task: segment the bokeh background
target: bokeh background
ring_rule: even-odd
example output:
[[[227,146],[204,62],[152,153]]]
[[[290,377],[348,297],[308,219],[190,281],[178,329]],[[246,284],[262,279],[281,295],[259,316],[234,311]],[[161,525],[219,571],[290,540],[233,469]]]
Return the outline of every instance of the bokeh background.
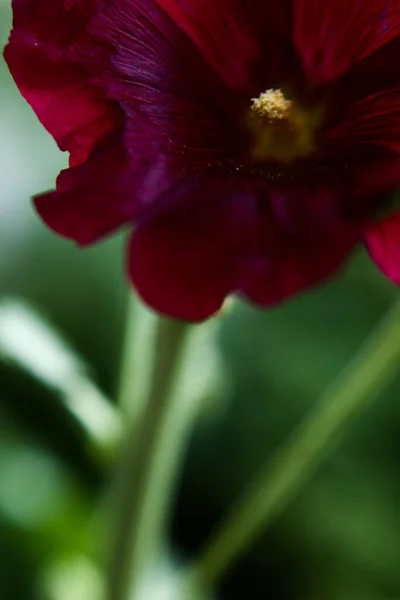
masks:
[[[29,196],[53,187],[56,174],[68,163],[16,90],[4,61],[0,61],[0,597],[5,600],[98,600],[101,596],[101,565],[106,553],[102,507],[110,484],[110,447],[116,434],[118,417],[115,402],[124,329],[127,292],[122,256],[125,240],[120,235],[84,252],[49,232],[34,213]],[[181,559],[193,555],[233,499],[354,354],[399,292],[379,274],[361,250],[335,281],[276,310],[263,312],[237,302],[218,322],[204,354],[212,358],[214,385],[204,386],[204,396],[183,461],[170,529],[171,545]],[[394,600],[400,596],[400,379],[391,384],[346,436],[317,475],[222,584],[217,596],[223,599],[326,600]],[[0,46],[4,46],[12,22],[9,0],[0,0]],[[201,386],[202,360],[192,366],[193,385]]]

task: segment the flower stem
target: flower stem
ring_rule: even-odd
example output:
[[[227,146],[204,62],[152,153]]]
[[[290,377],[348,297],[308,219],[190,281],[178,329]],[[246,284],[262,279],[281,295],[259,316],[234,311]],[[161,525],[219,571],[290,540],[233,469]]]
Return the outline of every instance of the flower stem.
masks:
[[[323,460],[346,426],[358,417],[369,401],[390,379],[400,367],[400,303],[396,303],[365,347],[350,365],[328,389],[320,402],[284,445],[277,452],[272,462],[263,470],[240,500],[232,508],[190,569],[194,589],[206,591],[212,588],[224,575],[232,565],[262,533],[289,503]]]
[[[121,368],[119,380],[119,387],[117,396],[119,409],[130,421],[132,426],[135,421],[140,423],[142,411],[149,394],[149,387],[153,368],[158,320],[158,316],[146,307],[135,294],[129,294],[126,320],[121,362]]]
[[[130,600],[135,598],[143,573],[156,555],[164,540],[163,531],[168,510],[175,471],[175,442],[173,433],[174,397],[174,388],[185,340],[190,327],[186,324],[176,321],[164,319],[157,319],[152,321],[155,328],[153,340],[153,357],[147,349],[143,348],[146,357],[153,360],[145,396],[141,401],[140,409],[130,410],[133,429],[128,433],[127,446],[123,453],[120,481],[117,490],[118,496],[116,533],[108,589],[108,600]],[[129,377],[129,354],[134,352],[135,344],[126,343],[125,367],[122,372],[124,377]],[[125,401],[129,384],[123,381],[120,388]],[[135,383],[133,380],[130,385],[134,388]],[[132,367],[132,372],[139,373]]]

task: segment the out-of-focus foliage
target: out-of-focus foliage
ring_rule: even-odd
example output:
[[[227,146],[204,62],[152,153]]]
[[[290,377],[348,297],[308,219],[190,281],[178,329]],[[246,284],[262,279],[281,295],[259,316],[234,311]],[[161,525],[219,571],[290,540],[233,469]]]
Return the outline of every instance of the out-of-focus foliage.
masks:
[[[47,231],[34,213],[28,197],[53,186],[56,174],[67,163],[17,92],[4,63],[0,61],[0,295],[19,300],[6,306],[18,308],[22,299],[56,328],[51,334],[65,339],[64,346],[80,356],[79,381],[97,397],[91,414],[86,411],[88,399],[79,387],[67,392],[50,380],[24,365],[19,352],[38,352],[47,363],[37,334],[15,338],[15,359],[0,346],[0,597],[9,600],[99,600],[101,592],[100,568],[105,555],[103,506],[109,480],[109,453],[94,448],[84,418],[98,418],[109,398],[115,399],[126,292],[121,254],[125,240],[117,237],[89,250],[81,251]],[[336,281],[277,310],[263,312],[238,304],[220,320],[217,347],[209,349],[222,357],[225,366],[219,392],[209,389],[185,460],[171,526],[171,542],[178,556],[193,555],[229,504],[354,353],[398,293],[361,253]],[[219,594],[229,600],[248,598],[284,600],[393,600],[400,597],[400,380],[388,389],[357,424],[316,477],[224,583]],[[0,45],[4,44],[11,24],[10,3],[0,1]],[[198,375],[193,367],[193,385],[201,386]],[[86,410],[71,410],[77,399]],[[107,405],[106,411],[115,416],[115,409]],[[0,345],[3,325],[0,317]]]

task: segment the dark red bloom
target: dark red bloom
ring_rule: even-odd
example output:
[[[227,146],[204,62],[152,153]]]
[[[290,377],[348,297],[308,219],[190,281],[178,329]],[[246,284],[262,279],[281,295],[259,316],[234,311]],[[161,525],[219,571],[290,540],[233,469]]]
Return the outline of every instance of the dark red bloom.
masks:
[[[135,225],[129,249],[129,274],[141,297],[159,312],[188,320],[202,320],[217,311],[228,294],[238,292],[259,305],[271,305],[327,278],[365,238],[371,255],[387,275],[400,285],[400,215],[382,221],[380,216],[400,183],[400,4],[395,0],[107,0],[13,0],[14,27],[4,55],[20,90],[60,146],[70,152],[70,168],[59,175],[56,190],[36,198],[37,209],[49,227],[84,246],[125,224]]]

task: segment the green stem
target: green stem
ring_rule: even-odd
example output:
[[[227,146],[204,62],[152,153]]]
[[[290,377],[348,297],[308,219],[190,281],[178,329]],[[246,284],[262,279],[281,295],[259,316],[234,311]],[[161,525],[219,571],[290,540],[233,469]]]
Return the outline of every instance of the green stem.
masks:
[[[370,341],[350,366],[327,391],[321,401],[284,446],[278,450],[273,460],[259,476],[219,526],[190,570],[194,588],[207,592],[222,578],[229,568],[262,534],[265,529],[281,512],[293,498],[323,460],[346,426],[358,417],[369,401],[390,379],[400,367],[400,303],[396,303]]]
[[[126,321],[122,352],[118,394],[118,405],[121,411],[130,421],[132,426],[135,421],[140,423],[142,412],[149,394],[149,388],[155,354],[156,335],[158,323],[158,316],[146,307],[135,294],[130,294],[128,299]]]
[[[141,399],[140,420],[137,411],[130,411],[133,415],[133,429],[129,432],[127,448],[123,454],[123,462],[118,492],[120,504],[116,507],[118,520],[108,588],[108,600],[130,600],[135,597],[143,572],[154,558],[163,541],[163,531],[166,517],[168,512],[175,469],[175,454],[173,428],[173,419],[175,404],[174,388],[184,344],[189,327],[184,323],[163,319],[156,319],[154,335],[153,360],[145,399]],[[132,350],[135,346],[128,343],[126,347],[127,361],[133,354]],[[123,396],[127,394],[129,383],[124,382],[121,388]],[[125,362],[124,376],[129,378],[129,369]],[[150,359],[150,353],[146,352],[146,357]],[[131,390],[135,382],[131,380]]]

